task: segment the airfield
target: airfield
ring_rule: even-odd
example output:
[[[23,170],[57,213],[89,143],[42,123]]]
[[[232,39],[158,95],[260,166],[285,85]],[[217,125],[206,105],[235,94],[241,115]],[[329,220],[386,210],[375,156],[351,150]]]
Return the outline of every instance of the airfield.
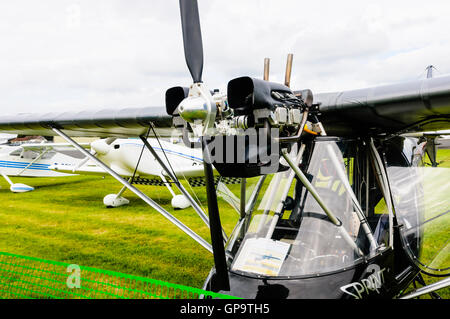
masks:
[[[131,192],[123,193],[130,201],[130,205],[111,209],[105,207],[102,200],[106,194],[116,192],[121,188],[118,182],[110,177],[84,176],[74,176],[59,178],[35,178],[31,180],[36,191],[27,193],[17,194],[9,192],[9,185],[4,181],[0,181],[0,252],[4,252],[87,266],[112,271],[166,281],[172,283],[201,288],[213,264],[213,256]],[[209,230],[192,208],[174,212],[176,217],[204,238],[209,240]],[[138,187],[169,211],[173,211],[170,203],[171,195],[165,187],[147,186]],[[238,213],[227,204],[221,201],[221,216],[224,229],[229,235],[238,219]],[[197,188],[197,195],[206,209],[206,196],[203,188]],[[30,178],[16,178],[17,182],[24,181],[30,183]]]
[[[117,192],[121,187],[118,182],[110,177],[84,176],[72,176],[55,178],[15,178],[15,182],[32,184],[36,190],[28,193],[14,194],[9,191],[9,186],[4,180],[0,180],[0,252],[4,252],[91,267],[159,280],[198,288],[202,288],[205,279],[214,263],[212,255],[129,191],[123,195],[130,200],[130,205],[117,208],[109,209],[104,206],[102,200],[106,194]],[[209,241],[209,230],[192,208],[174,211],[175,216],[200,235]],[[170,205],[171,195],[165,187],[147,186],[138,187],[169,211],[173,211]],[[220,198],[219,203],[222,225],[229,236],[239,217],[236,211]],[[438,161],[442,166],[450,167],[450,149],[440,149],[438,153]],[[197,196],[206,212],[206,195],[203,187],[195,188]],[[450,288],[438,292],[443,298],[450,299]],[[239,190],[239,185],[230,185],[230,189],[235,191]],[[436,280],[425,276],[425,280],[429,283]],[[432,243],[433,239],[429,237],[427,243]],[[8,297],[0,292],[0,298]]]

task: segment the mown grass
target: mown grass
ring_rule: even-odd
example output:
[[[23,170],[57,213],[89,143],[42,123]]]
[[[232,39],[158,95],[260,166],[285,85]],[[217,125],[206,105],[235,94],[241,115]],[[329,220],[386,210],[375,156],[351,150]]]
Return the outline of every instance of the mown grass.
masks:
[[[118,182],[108,177],[104,178],[80,176],[59,178],[17,178],[13,181],[31,184],[37,189],[33,192],[20,194],[11,194],[7,183],[0,180],[0,251],[87,266],[146,277],[194,287],[201,287],[213,263],[212,255],[132,193],[126,191],[124,195],[131,201],[129,206],[111,209],[105,208],[101,199],[107,194],[116,193],[120,188]],[[161,187],[145,186],[140,188],[192,229],[209,241],[209,230],[192,208],[175,212],[170,205],[171,196],[168,191]],[[237,220],[238,214],[224,204],[221,210],[222,224],[229,235]],[[202,187],[197,194],[202,204],[206,208],[206,197]]]

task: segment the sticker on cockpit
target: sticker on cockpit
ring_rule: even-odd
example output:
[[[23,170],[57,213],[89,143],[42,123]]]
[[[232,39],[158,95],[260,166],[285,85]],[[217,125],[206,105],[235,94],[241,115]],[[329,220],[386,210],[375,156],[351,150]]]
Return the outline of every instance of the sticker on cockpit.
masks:
[[[263,238],[250,238],[245,241],[241,250],[232,267],[232,270],[236,270],[270,276],[277,276],[279,273],[291,245],[286,243]]]

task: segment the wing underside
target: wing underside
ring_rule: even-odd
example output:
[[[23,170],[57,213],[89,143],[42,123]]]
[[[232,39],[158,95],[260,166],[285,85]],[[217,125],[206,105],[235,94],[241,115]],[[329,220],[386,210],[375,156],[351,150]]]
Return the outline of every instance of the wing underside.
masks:
[[[164,107],[144,107],[140,108],[107,109],[98,111],[69,112],[61,113],[47,113],[43,114],[21,113],[16,115],[0,116],[0,131],[7,133],[16,133],[24,135],[32,135],[51,136],[58,135],[51,129],[55,127],[62,130],[69,136],[102,137],[135,137],[145,134],[152,124],[157,131],[159,136],[172,136],[172,117],[167,115]]]
[[[363,89],[339,92],[318,94],[314,96],[314,103],[319,104],[322,122],[329,135],[352,135],[372,133],[372,134],[406,132],[450,129],[450,76],[445,76],[376,87]]]

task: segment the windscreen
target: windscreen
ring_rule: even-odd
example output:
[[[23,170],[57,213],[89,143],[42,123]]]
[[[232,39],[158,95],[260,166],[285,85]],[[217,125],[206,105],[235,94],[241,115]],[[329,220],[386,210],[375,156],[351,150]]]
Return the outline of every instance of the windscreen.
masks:
[[[309,164],[305,175],[322,201],[322,206],[304,184],[296,176],[292,170],[278,173],[267,179],[268,185],[254,212],[247,215],[234,235],[233,244],[226,247],[232,256],[231,270],[263,276],[299,276],[320,274],[335,271],[352,265],[376,248],[370,245],[366,233],[362,231],[363,217],[357,213],[359,204],[355,199],[348,177],[352,172],[346,165],[343,152],[346,146],[334,141],[321,141],[314,144]],[[301,148],[299,152],[292,151],[289,157],[302,168]],[[331,222],[330,214],[338,220],[338,224]],[[329,212],[323,210],[324,204]]]

